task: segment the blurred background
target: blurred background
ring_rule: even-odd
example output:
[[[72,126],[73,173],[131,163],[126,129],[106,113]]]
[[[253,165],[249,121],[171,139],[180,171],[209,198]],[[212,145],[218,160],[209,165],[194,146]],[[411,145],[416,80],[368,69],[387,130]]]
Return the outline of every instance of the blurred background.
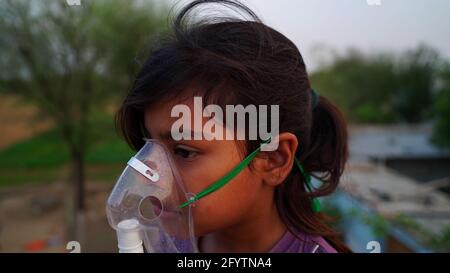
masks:
[[[81,252],[117,252],[115,235],[107,222],[105,212],[106,198],[133,151],[117,136],[112,118],[121,100],[131,85],[137,71],[150,52],[152,44],[167,28],[170,15],[188,1],[160,0],[33,0],[0,0],[0,252],[71,252],[66,243],[76,240],[80,242]],[[259,15],[265,23],[283,33],[298,46],[306,62],[313,86],[319,93],[336,103],[345,114],[350,126],[350,159],[338,191],[331,197],[322,200],[326,211],[335,218],[333,225],[342,232],[342,239],[356,252],[450,252],[450,2],[443,0],[330,0],[243,1]]]

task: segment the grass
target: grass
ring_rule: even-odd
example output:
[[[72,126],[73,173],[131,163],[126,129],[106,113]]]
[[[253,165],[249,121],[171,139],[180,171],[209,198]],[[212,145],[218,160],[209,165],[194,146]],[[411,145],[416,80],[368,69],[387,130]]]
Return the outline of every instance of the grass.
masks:
[[[69,172],[68,166],[70,162],[68,149],[56,129],[52,129],[31,138],[20,142],[8,147],[0,152],[0,187],[5,186],[11,186],[28,183],[40,183],[51,182],[60,179],[67,179]],[[120,173],[129,157],[133,155],[133,151],[129,148],[125,142],[117,136],[112,123],[112,119],[104,117],[95,124],[95,130],[93,140],[90,144],[86,154],[86,175],[89,180],[109,181],[114,180]]]

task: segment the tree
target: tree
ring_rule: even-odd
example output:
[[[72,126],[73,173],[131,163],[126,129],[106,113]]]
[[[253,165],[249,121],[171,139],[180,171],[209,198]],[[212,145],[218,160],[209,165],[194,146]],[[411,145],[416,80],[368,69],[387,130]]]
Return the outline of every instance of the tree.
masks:
[[[431,118],[433,103],[433,94],[438,91],[435,85],[439,78],[438,72],[440,68],[439,57],[438,53],[432,49],[422,45],[415,49],[407,52],[403,55],[397,68],[397,86],[392,93],[392,107],[397,120],[410,123],[422,122]]]
[[[319,93],[329,98],[339,106],[349,120],[356,122],[362,122],[377,123],[392,122],[394,118],[392,112],[389,95],[396,87],[396,81],[395,66],[393,61],[393,57],[387,54],[381,54],[373,56],[368,56],[361,53],[356,50],[352,50],[343,56],[336,56],[334,62],[327,66],[320,69],[311,75],[312,86],[317,89]]]
[[[67,215],[69,238],[78,238],[77,228],[84,211],[85,156],[94,124],[94,117],[107,104],[119,97],[131,84],[139,65],[136,58],[165,26],[164,19],[158,14],[164,14],[165,6],[158,7],[151,2],[135,0],[131,1],[111,0],[81,1],[81,6],[70,6],[63,0],[55,1],[2,0],[0,4],[0,91],[13,93],[38,106],[41,113],[52,120],[67,145],[71,159],[70,198],[67,198],[70,214]]]
[[[441,80],[442,89],[437,95],[434,101],[434,118],[435,118],[433,130],[433,135],[432,139],[434,143],[444,148],[450,148],[450,63],[447,63],[442,70],[441,75],[442,82]]]
[[[391,54],[382,54],[366,55],[354,50],[343,56],[337,56],[334,62],[312,74],[312,84],[321,93],[337,103],[349,120],[356,122],[373,123],[387,123],[400,122],[413,123],[422,122],[430,118],[432,113],[433,95],[437,92],[436,83],[439,79],[437,71],[440,65],[438,53],[432,49],[425,46],[420,46],[399,56],[395,56]]]

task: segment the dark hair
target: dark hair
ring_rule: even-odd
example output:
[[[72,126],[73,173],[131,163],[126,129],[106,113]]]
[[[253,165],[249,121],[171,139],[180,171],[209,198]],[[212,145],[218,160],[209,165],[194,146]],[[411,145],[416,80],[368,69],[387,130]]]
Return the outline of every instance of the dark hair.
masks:
[[[144,110],[150,105],[164,98],[173,98],[188,87],[199,87],[202,96],[208,100],[220,105],[228,104],[279,105],[279,132],[290,132],[296,135],[299,141],[299,146],[296,155],[307,171],[319,174],[323,185],[310,194],[305,188],[305,182],[299,171],[292,171],[285,181],[275,189],[276,204],[281,217],[291,232],[300,231],[307,234],[323,236],[338,252],[350,251],[338,238],[338,234],[326,225],[325,214],[312,212],[311,198],[328,195],[336,189],[347,159],[347,132],[346,123],[340,111],[324,97],[320,96],[317,106],[313,109],[311,86],[303,59],[297,47],[287,38],[277,31],[267,26],[248,8],[237,1],[227,0],[198,0],[188,4],[179,12],[173,23],[171,35],[159,41],[142,68],[116,116],[116,123],[126,141],[136,150],[140,149],[144,143],[142,138],[147,135],[144,125]],[[195,22],[188,22],[189,15],[194,8],[205,3],[216,3],[237,9],[243,14],[250,17],[250,20],[226,17],[220,18],[216,17]],[[246,141],[246,154],[254,150],[260,145],[260,141]]]

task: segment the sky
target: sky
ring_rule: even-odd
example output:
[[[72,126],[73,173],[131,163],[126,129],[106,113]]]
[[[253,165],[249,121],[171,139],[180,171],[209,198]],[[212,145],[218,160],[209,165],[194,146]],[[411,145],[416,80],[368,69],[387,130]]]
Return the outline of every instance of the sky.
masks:
[[[307,65],[311,70],[317,67],[323,62],[328,60],[332,50],[343,53],[350,48],[355,48],[367,53],[388,52],[399,53],[416,47],[421,44],[425,44],[434,48],[440,52],[444,58],[450,59],[450,0],[445,0],[240,0],[246,4],[268,25],[281,32],[294,42],[300,50]],[[368,5],[369,1],[381,3],[379,5]],[[174,2],[176,0],[166,0]]]

